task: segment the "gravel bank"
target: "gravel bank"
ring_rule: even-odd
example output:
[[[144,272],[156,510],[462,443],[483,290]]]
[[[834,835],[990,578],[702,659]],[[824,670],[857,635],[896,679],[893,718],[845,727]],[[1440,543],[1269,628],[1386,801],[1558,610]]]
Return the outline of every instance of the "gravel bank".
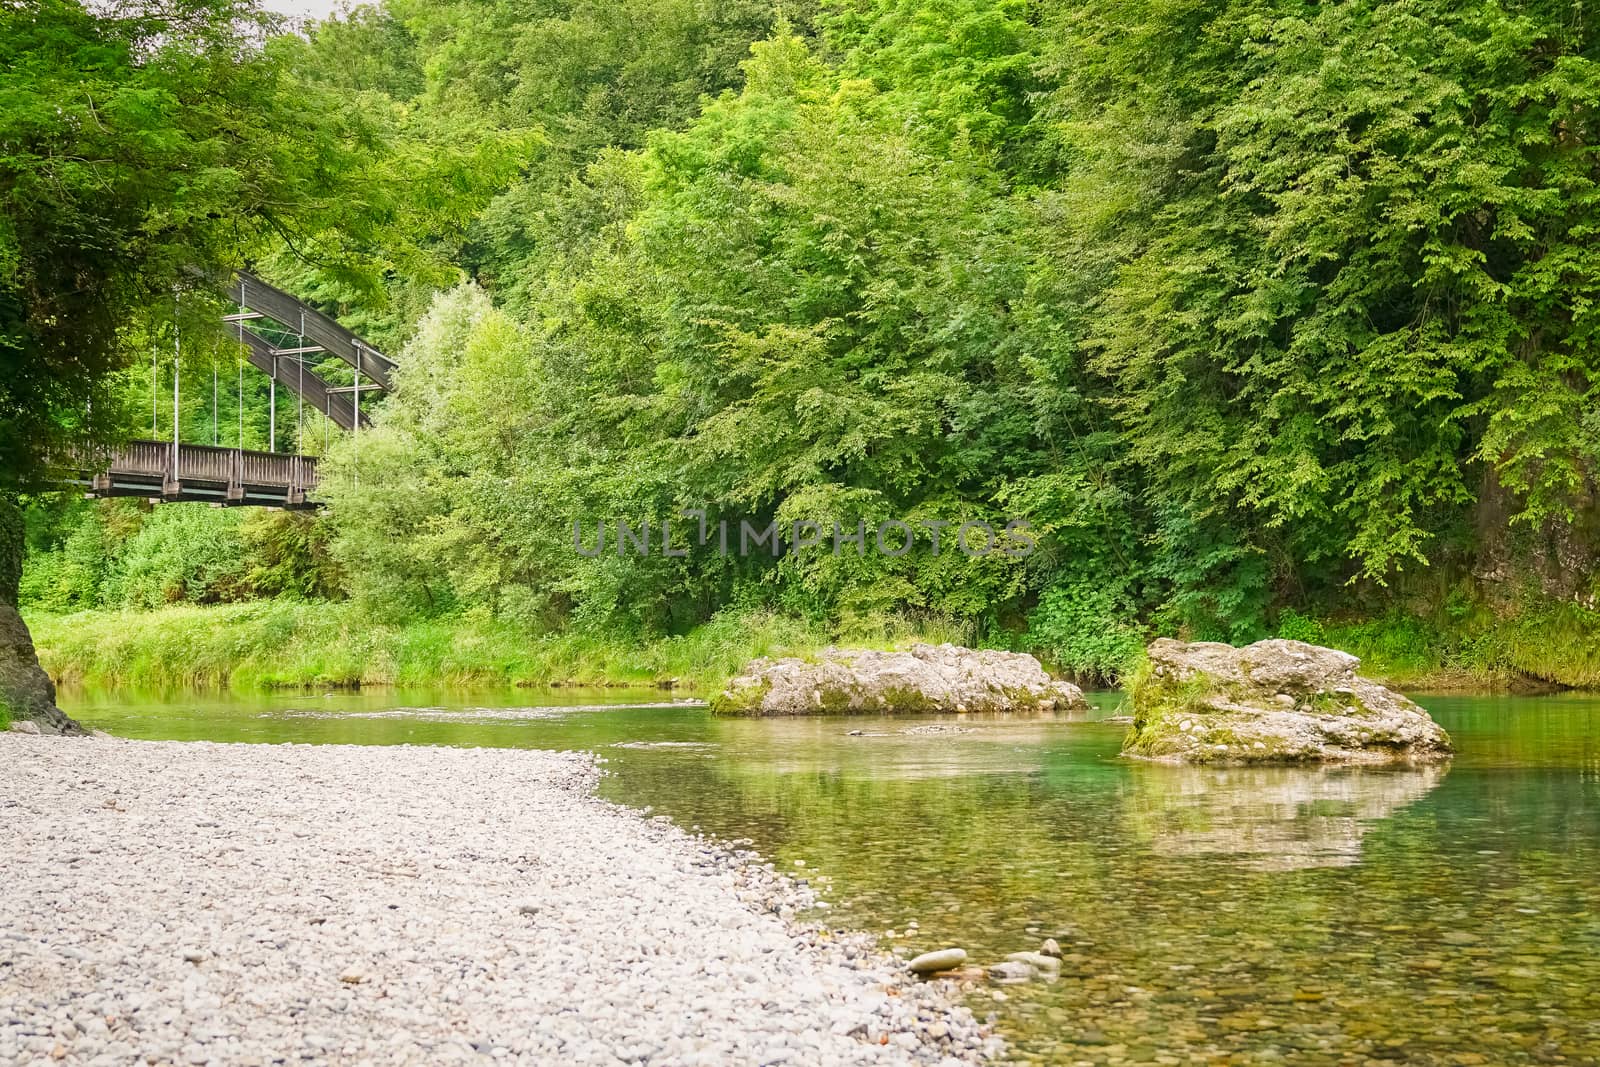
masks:
[[[0,735],[0,814],[7,831],[0,867],[0,1062],[177,1063],[375,1062],[433,1064],[494,1059],[561,1064],[891,1064],[972,1062],[997,1048],[941,986],[907,982],[862,939],[804,931],[785,919],[805,893],[763,866],[592,796],[598,772],[588,756],[515,750],[137,742]]]

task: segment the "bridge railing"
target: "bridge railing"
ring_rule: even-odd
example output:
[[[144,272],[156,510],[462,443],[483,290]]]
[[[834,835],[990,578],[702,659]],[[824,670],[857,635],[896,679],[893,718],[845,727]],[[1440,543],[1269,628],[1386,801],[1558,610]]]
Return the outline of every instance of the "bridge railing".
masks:
[[[70,457],[61,465],[79,476],[69,480],[85,486],[93,496],[135,496],[168,500],[194,500],[225,504],[262,504],[286,507],[316,506],[306,498],[320,483],[317,457],[248,451],[230,447],[184,444],[148,440],[130,442],[110,455],[84,453]]]
[[[312,490],[319,484],[316,457],[235,451],[234,455],[239,465],[237,481],[247,485],[278,485],[305,490]]]
[[[110,457],[100,456],[100,460],[110,459],[109,469],[117,473],[158,477],[166,475],[171,465],[172,444],[155,441],[132,441],[119,452],[112,453]],[[86,469],[81,461],[92,458],[84,455],[73,465],[81,469]]]

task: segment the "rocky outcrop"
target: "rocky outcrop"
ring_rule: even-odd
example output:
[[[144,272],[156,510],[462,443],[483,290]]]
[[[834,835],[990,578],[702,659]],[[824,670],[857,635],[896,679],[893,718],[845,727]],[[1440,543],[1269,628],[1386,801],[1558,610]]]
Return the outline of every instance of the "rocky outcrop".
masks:
[[[828,648],[814,658],[757,659],[746,666],[712,702],[712,711],[731,715],[884,714],[912,714],[1054,710],[1087,706],[1080,688],[1051,678],[1033,656],[993,650],[979,651],[958,646],[917,644],[909,651],[885,652],[869,650]]]
[[[1130,689],[1135,720],[1124,744],[1123,755],[1176,763],[1270,763],[1319,762],[1371,764],[1436,762],[1452,753],[1450,738],[1424,710],[1405,697],[1355,673],[1359,659],[1341,651],[1284,639],[1265,640],[1242,648],[1211,642],[1187,643],[1161,638],[1148,647],[1148,662]]]

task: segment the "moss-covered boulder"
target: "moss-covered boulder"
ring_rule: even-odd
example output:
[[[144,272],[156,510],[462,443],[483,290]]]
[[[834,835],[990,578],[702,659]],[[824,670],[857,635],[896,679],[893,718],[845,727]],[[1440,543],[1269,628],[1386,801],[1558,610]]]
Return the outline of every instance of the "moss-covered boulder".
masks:
[[[1271,639],[1240,648],[1213,642],[1188,643],[1162,638],[1149,646],[1146,665],[1136,674],[1129,690],[1135,719],[1123,747],[1123,755],[1174,763],[1428,763],[1448,758],[1453,751],[1449,736],[1422,708],[1403,696],[1355,673],[1360,661],[1348,653],[1291,640]]]
[[[1024,654],[941,645],[916,644],[910,651],[882,651],[841,648],[827,648],[814,658],[757,659],[746,666],[710,704],[714,713],[733,715],[886,714],[1039,711],[1088,707],[1080,688],[1051,678],[1035,658]]]

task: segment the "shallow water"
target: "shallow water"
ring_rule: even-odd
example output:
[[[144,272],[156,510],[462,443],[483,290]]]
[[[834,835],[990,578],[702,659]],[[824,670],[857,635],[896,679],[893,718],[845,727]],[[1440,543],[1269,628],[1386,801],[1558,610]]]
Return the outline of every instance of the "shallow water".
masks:
[[[995,1012],[1019,1059],[1066,1063],[1500,1064],[1600,1062],[1600,697],[1421,697],[1456,739],[1461,754],[1448,766],[1416,770],[1168,768],[1118,760],[1117,695],[1100,694],[1088,715],[1020,718],[721,720],[647,692],[557,690],[470,696],[401,692],[208,698],[69,693],[69,711],[121,736],[176,739],[481,745],[596,750],[609,761],[604,793],[727,838],[746,838],[793,873],[815,880],[835,907],[829,921],[883,932],[886,945],[916,951],[957,943],[983,964],[1055,936],[1066,955],[1059,981],[980,989],[973,1007]]]

